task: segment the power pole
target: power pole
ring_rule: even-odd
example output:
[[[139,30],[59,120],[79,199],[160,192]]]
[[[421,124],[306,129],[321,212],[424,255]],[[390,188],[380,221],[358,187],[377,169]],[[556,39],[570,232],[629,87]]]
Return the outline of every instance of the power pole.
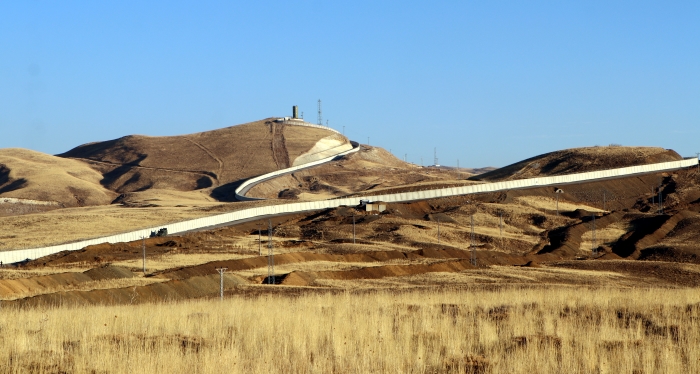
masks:
[[[320,126],[324,125],[323,124],[322,117],[321,103],[321,101],[319,98],[318,103],[318,120],[317,124]]]
[[[146,271],[146,252],[145,241],[145,237],[142,237],[142,243],[143,261],[143,273],[145,277]]]
[[[258,233],[259,251],[259,256],[262,256],[261,245],[261,223],[258,223]]]
[[[274,265],[273,247],[272,242],[272,228],[271,219],[268,219],[268,284],[275,284]]]
[[[663,206],[662,193],[662,189],[663,179],[660,179],[660,183],[658,193],[658,212],[659,214],[663,214]]]
[[[353,209],[353,232],[353,244],[356,244],[356,239],[355,222],[355,213]]]
[[[606,192],[607,191],[603,190],[603,210],[604,212],[607,211],[606,208]]]
[[[224,293],[224,279],[223,275],[227,268],[223,267],[225,268],[216,268],[217,271],[220,275],[220,300],[223,301]]]
[[[440,241],[440,220],[438,216],[437,221],[437,242],[439,245]]]
[[[596,236],[595,216],[595,215],[592,215],[592,249],[593,255],[597,255]]]
[[[499,227],[501,243],[501,248],[503,248],[503,223],[502,216],[503,212],[499,210]]]
[[[473,213],[471,216],[471,229],[470,240],[471,258],[471,262],[473,266],[476,266],[475,244],[475,240],[474,227]]]

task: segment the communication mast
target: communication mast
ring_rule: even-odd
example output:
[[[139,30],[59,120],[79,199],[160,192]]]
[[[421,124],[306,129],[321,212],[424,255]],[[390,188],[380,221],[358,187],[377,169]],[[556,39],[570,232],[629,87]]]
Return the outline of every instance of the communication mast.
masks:
[[[438,159],[436,151],[436,146],[434,149],[434,166],[439,166]]]
[[[318,120],[317,124],[320,126],[324,125],[323,124],[322,117],[321,100],[319,98],[318,103]]]

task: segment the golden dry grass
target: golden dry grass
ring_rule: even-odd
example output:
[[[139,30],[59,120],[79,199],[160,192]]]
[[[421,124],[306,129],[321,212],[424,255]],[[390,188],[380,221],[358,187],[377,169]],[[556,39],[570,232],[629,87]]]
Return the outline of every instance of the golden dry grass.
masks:
[[[196,203],[189,200],[190,205],[178,206],[177,200],[171,200],[166,196],[161,200],[150,200],[150,203],[164,205],[144,208],[125,207],[117,205],[99,206],[60,209],[47,212],[20,216],[0,217],[0,251],[27,248],[33,248],[104,236],[186,220],[254,207],[279,204],[280,200],[270,200],[232,203]]]
[[[342,373],[689,373],[700,372],[700,296],[695,289],[630,289],[567,287],[511,288],[492,291],[471,289],[397,290],[333,293],[304,293],[300,295],[269,294],[260,296],[227,295],[226,301],[208,300],[177,303],[24,310],[4,309],[0,321],[4,339],[0,340],[0,360],[3,372],[190,373]]]
[[[0,149],[0,176],[4,175],[7,179],[6,183],[0,187],[7,187],[14,182],[17,189],[2,193],[2,197],[10,197],[15,198],[57,202],[65,206],[97,205],[108,204],[118,195],[99,184],[103,176],[84,163],[79,161],[66,159],[26,149],[12,148]]]

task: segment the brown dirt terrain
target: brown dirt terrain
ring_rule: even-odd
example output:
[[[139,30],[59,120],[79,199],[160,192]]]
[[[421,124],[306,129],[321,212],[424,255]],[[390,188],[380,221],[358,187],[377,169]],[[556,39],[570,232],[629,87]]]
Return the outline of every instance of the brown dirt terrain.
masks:
[[[562,186],[564,193],[559,195],[559,211],[554,187],[521,190],[393,204],[382,214],[368,213],[357,207],[346,207],[273,219],[273,256],[277,286],[318,290],[356,288],[430,287],[451,284],[480,287],[505,283],[525,285],[614,285],[631,288],[637,284],[673,287],[696,287],[700,279],[698,229],[700,225],[700,193],[697,170],[685,170]],[[116,283],[113,288],[86,289],[88,282],[74,290],[56,283],[55,290],[12,301],[19,306],[44,305],[58,302],[81,303],[130,303],[171,299],[214,297],[218,292],[216,268],[225,267],[230,275],[228,292],[245,292],[246,287],[261,287],[268,282],[267,220],[234,226],[146,240],[149,268],[145,278],[141,274],[141,242],[94,246],[78,251],[62,253],[22,264],[20,268],[56,272],[66,269],[102,267],[108,264],[123,267],[147,283]],[[367,191],[391,190],[465,182],[455,171],[416,167],[406,164],[378,148],[367,148],[340,161],[289,176],[307,189],[296,195],[320,193],[310,187],[314,183],[335,188],[329,195]],[[287,141],[285,126],[271,129],[270,158],[275,165],[288,165],[291,161],[274,155]],[[617,146],[594,149],[600,159],[614,159],[622,152]],[[638,150],[648,157],[676,157],[668,151]],[[258,190],[275,195],[280,185],[271,184]],[[658,212],[657,190],[662,190],[664,213]],[[309,183],[300,177],[315,175],[319,178]],[[600,155],[610,149],[611,157]]]
[[[186,191],[207,189],[212,196],[220,200],[230,200],[231,189],[245,179],[290,166],[293,160],[309,150],[322,138],[338,135],[323,129],[298,126],[288,126],[270,119],[263,120],[206,132],[178,136],[152,137],[133,135],[109,141],[82,145],[58,156],[85,161],[104,175],[103,184],[111,190],[121,193],[131,193],[151,189]]]
[[[15,198],[45,202],[56,202],[58,207],[70,207],[108,204],[118,195],[99,184],[103,176],[81,161],[69,160],[25,149],[12,148],[8,149],[0,149],[0,197],[7,198]],[[0,206],[10,205],[0,202]]]
[[[529,178],[577,173],[662,162],[675,161],[683,158],[674,151],[656,147],[606,146],[608,147],[598,147],[576,148],[542,154],[507,166],[472,177],[471,179],[491,182]]]

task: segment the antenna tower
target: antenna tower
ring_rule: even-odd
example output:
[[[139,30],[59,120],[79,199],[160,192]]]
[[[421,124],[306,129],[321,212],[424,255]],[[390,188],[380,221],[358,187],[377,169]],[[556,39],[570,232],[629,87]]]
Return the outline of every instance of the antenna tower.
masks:
[[[271,219],[268,219],[268,284],[275,284],[274,265],[273,249],[272,240],[272,228]]]
[[[319,98],[318,103],[318,120],[317,124],[321,126],[323,125],[322,116],[321,101]]]
[[[439,166],[436,150],[436,146],[434,149],[434,166]]]

